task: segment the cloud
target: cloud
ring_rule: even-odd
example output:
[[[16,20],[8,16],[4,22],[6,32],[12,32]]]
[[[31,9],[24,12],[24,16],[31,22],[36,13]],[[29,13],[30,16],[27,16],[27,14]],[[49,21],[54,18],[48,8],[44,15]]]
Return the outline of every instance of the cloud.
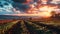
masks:
[[[12,1],[20,3],[23,3],[27,1],[25,0],[12,0]]]
[[[52,0],[52,2],[50,3],[56,4],[60,4],[60,0]]]
[[[2,0],[0,2],[0,15],[5,14],[17,14],[26,13],[26,11],[31,7],[28,5],[33,4],[36,2],[37,5],[38,0],[34,0],[34,2],[30,2],[29,4],[29,2],[25,4],[24,3],[28,1],[26,0],[11,0],[8,2],[7,0],[3,1],[5,0],[2,1]],[[60,1],[54,0],[51,2],[55,3],[56,1],[56,3],[60,2]],[[48,2],[48,3],[52,1],[49,0]]]
[[[15,11],[13,10],[14,8],[12,4],[8,2],[3,0],[4,1],[0,1],[0,15],[9,14],[19,14],[20,12],[20,10]]]

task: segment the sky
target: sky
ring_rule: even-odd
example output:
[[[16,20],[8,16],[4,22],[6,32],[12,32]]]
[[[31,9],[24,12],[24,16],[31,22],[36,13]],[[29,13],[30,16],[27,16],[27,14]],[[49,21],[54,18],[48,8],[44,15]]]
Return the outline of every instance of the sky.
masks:
[[[27,12],[28,10],[29,8],[30,10],[30,4],[38,5],[36,3],[39,1],[41,1],[41,4],[49,4],[49,2],[52,4],[60,4],[60,0],[51,0],[53,1],[49,0],[48,1],[47,3],[47,0],[0,0],[0,15],[11,14],[23,14]],[[60,11],[60,10],[59,9],[59,11]]]

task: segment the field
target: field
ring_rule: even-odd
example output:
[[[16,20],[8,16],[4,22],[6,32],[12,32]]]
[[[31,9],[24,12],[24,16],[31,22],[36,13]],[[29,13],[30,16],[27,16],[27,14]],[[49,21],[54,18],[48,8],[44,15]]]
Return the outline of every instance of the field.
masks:
[[[40,19],[34,19],[36,18],[32,19],[28,19],[16,20],[0,20],[0,24],[3,24],[1,25],[0,26],[0,34],[60,34],[60,20],[58,19],[45,18],[43,19],[44,18]],[[5,24],[4,25],[4,23],[5,23]]]

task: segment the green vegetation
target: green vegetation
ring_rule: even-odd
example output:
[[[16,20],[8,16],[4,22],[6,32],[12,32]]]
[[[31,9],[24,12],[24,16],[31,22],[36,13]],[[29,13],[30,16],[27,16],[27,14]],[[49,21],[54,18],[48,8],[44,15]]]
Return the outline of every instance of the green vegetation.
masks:
[[[39,22],[24,21],[24,20],[21,20],[21,21],[19,20],[9,23],[0,26],[0,34],[5,34],[5,32],[7,32],[9,34],[11,31],[12,30],[12,33],[11,34],[16,33],[16,34],[56,34],[57,33],[51,30],[45,26],[42,26],[42,25],[41,26],[40,25],[38,25],[39,24]],[[35,23],[38,23],[38,24]],[[14,27],[11,27],[14,26]],[[11,28],[13,28],[11,29]],[[42,23],[43,24],[43,23]],[[10,29],[10,30],[9,29]],[[7,32],[8,31],[8,32]]]
[[[12,22],[2,25],[0,25],[0,34],[4,33],[6,31],[12,27],[12,26],[18,22],[19,21],[14,21],[16,22]]]

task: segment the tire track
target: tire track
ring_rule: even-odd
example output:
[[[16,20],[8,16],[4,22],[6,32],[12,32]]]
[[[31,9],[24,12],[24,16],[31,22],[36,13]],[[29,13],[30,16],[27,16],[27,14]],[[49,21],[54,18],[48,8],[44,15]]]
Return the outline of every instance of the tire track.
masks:
[[[21,21],[18,21],[17,23],[13,25],[10,29],[5,32],[5,34],[21,34],[22,30],[23,31],[21,27]]]
[[[23,30],[21,34],[30,34],[30,33],[27,28],[24,21],[21,22],[21,27]]]

